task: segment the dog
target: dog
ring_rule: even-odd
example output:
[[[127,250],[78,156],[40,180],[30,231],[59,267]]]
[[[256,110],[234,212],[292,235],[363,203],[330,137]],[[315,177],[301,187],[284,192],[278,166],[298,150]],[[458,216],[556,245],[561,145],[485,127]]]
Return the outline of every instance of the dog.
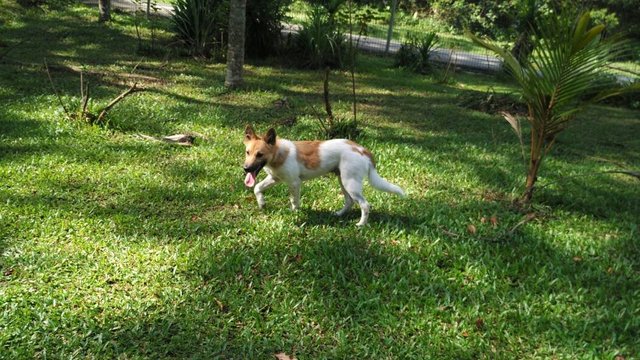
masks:
[[[344,207],[334,215],[343,216],[352,206],[355,200],[361,208],[361,216],[357,226],[363,226],[367,223],[370,207],[362,193],[363,178],[367,177],[374,188],[404,197],[405,193],[401,188],[385,180],[377,173],[372,153],[358,144],[346,139],[336,139],[324,141],[293,141],[277,138],[276,131],[271,127],[263,137],[257,136],[252,126],[247,124],[244,136],[244,142],[246,154],[243,168],[246,174],[245,185],[251,189],[255,184],[254,192],[260,210],[265,206],[263,191],[280,182],[288,184],[292,211],[298,210],[300,202],[300,190],[302,181],[331,173],[337,174],[344,199]],[[258,173],[264,168],[268,176],[255,186]]]

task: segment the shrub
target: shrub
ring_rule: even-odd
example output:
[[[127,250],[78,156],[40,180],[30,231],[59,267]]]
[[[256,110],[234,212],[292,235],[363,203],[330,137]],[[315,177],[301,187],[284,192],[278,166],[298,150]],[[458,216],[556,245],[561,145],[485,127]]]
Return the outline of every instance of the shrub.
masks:
[[[305,67],[320,68],[328,66],[334,68],[342,66],[346,50],[346,44],[343,34],[339,31],[334,19],[330,17],[325,9],[319,6],[313,6],[309,15],[309,19],[295,37],[294,42],[294,51],[298,53],[301,65]]]
[[[438,37],[435,32],[430,32],[422,36],[408,36],[406,41],[404,41],[396,55],[395,62],[395,66],[407,68],[419,73],[428,73],[431,69],[429,59],[435,47],[438,43]]]
[[[245,51],[246,55],[250,57],[264,57],[276,52],[278,44],[281,38],[282,23],[286,20],[286,10],[293,0],[247,0],[246,28]]]
[[[74,0],[17,0],[16,2],[21,6],[26,8],[41,7],[60,10],[65,8],[74,3]]]
[[[185,45],[192,56],[205,57],[209,57],[213,55],[222,54],[223,33],[226,31],[227,7],[227,3],[213,0],[176,0],[174,7],[174,14],[172,18],[174,29],[179,40]]]

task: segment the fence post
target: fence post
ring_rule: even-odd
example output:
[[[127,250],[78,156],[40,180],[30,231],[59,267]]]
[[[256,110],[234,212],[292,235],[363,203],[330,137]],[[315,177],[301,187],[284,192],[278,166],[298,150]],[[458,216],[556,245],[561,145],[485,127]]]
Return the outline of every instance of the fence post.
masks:
[[[385,49],[385,54],[388,54],[390,46],[390,43],[393,31],[394,21],[396,12],[397,4],[397,0],[392,0],[391,16],[390,18],[388,31],[386,44]]]

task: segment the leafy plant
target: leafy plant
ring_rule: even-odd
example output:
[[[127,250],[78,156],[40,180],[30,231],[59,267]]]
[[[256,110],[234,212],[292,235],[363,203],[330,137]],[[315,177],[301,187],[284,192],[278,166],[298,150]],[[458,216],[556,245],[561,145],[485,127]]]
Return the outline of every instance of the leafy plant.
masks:
[[[323,99],[327,116],[324,118],[318,114],[316,114],[320,126],[322,131],[322,135],[327,139],[338,138],[356,139],[360,134],[360,129],[354,113],[353,117],[349,119],[338,116],[334,116],[330,100],[329,87],[329,82],[330,68],[327,67],[324,72],[323,87]]]
[[[528,108],[527,119],[531,126],[530,152],[525,191],[523,195],[524,202],[530,202],[534,192],[539,170],[543,160],[555,143],[556,136],[565,129],[588,104],[630,91],[640,89],[638,83],[623,87],[609,82],[598,81],[598,74],[602,72],[607,63],[625,50],[625,43],[615,37],[605,39],[602,35],[605,25],[589,26],[591,18],[589,12],[585,12],[574,22],[567,21],[567,16],[552,17],[537,26],[537,42],[534,52],[527,62],[522,63],[508,51],[494,44],[483,40],[469,32],[467,34],[474,42],[494,52],[503,58],[506,67],[516,81]],[[596,94],[584,98],[586,94],[593,93],[595,88]]]
[[[187,48],[190,54],[197,57],[209,57],[213,54],[222,53],[223,32],[226,30],[226,3],[210,0],[176,0],[174,7],[174,14],[172,17],[174,28],[178,38]]]
[[[287,7],[291,4],[292,0],[247,0],[246,28],[245,51],[246,55],[250,57],[263,57],[272,54],[276,52],[278,43],[281,38],[282,25],[285,21]]]
[[[338,68],[342,66],[346,52],[346,45],[343,34],[338,28],[335,21],[323,7],[317,6],[312,6],[309,16],[309,19],[295,37],[295,50],[300,56],[300,61],[304,67],[319,68],[328,67]]]
[[[419,73],[428,73],[431,69],[429,59],[434,49],[438,43],[438,35],[434,32],[429,32],[422,36],[412,35],[408,35],[406,40],[401,46],[395,58],[395,66],[408,68]]]

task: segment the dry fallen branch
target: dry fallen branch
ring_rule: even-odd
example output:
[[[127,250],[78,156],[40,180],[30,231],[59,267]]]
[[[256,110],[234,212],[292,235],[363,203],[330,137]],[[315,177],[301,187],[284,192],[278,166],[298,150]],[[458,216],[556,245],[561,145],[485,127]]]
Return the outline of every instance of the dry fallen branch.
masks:
[[[155,137],[147,135],[141,134],[137,134],[136,136],[146,140],[149,140],[159,142],[163,142],[183,146],[192,146],[196,138],[196,135],[190,134],[178,134],[161,137]]]
[[[45,57],[44,61],[45,69],[51,86],[53,91],[57,98],[67,117],[67,118],[71,119],[72,118],[69,112],[65,106],[59,93],[53,82],[52,78],[50,73],[48,64]]]
[[[104,117],[109,110],[119,102],[132,93],[136,92],[137,91],[142,91],[142,89],[136,88],[137,84],[138,83],[134,83],[130,88],[122,93],[101,110],[99,115],[95,121],[96,123],[100,123],[104,118]]]
[[[635,178],[640,181],[640,173],[639,171],[621,170],[610,170],[608,171],[604,171],[604,173],[618,173],[627,175]]]
[[[134,92],[143,91],[144,89],[137,87],[137,82],[130,87],[115,98],[104,107],[98,111],[97,110],[98,116],[87,110],[90,98],[90,94],[88,82],[85,83],[84,78],[84,72],[80,70],[80,96],[81,98],[78,109],[75,113],[71,113],[65,105],[58,91],[53,82],[49,66],[45,58],[44,63],[46,72],[53,91],[57,97],[60,104],[63,109],[67,119],[71,121],[80,119],[91,124],[102,124],[108,111],[110,111],[115,105]]]
[[[525,215],[525,217],[512,228],[509,230],[508,235],[513,235],[518,228],[527,223],[535,219],[536,218],[536,214],[534,213],[529,213]]]

